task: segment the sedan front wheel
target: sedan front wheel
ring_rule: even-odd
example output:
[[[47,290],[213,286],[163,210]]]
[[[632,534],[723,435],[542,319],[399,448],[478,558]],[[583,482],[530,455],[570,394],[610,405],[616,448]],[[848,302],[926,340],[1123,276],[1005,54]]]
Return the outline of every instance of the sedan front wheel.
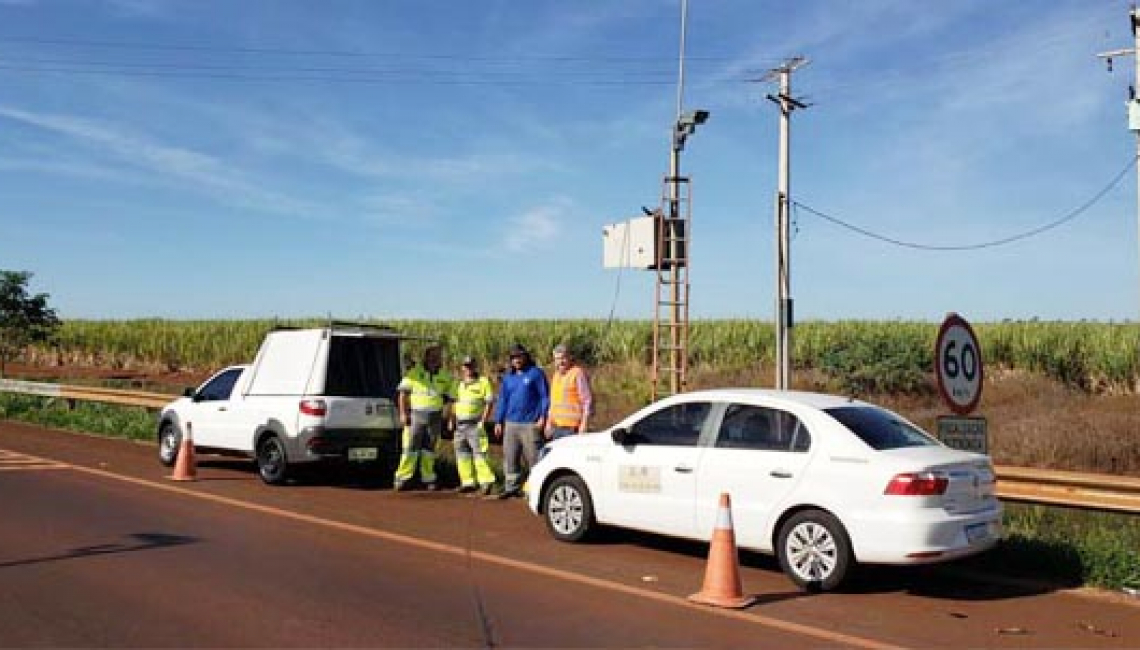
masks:
[[[579,476],[567,475],[555,479],[548,488],[544,497],[544,517],[549,531],[556,540],[567,542],[577,542],[586,538],[592,531],[595,526],[592,502],[588,490]]]

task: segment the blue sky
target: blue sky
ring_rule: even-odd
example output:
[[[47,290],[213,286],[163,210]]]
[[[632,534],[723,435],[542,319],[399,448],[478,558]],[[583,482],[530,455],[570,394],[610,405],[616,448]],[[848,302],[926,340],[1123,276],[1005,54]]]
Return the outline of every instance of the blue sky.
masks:
[[[0,0],[0,268],[34,271],[33,291],[46,291],[64,318],[213,318],[278,317],[553,318],[653,317],[652,274],[602,269],[602,228],[659,204],[675,109],[680,1],[417,0]],[[690,0],[685,104],[713,115],[687,143],[682,168],[692,179],[692,316],[772,319],[777,115],[762,73],[795,54],[812,60],[793,77],[793,93],[812,105],[792,117],[792,199],[886,238],[936,246],[960,246],[1003,239],[1052,222],[1092,198],[1126,167],[1137,149],[1124,117],[1124,98],[1134,73],[1130,58],[1109,75],[1096,52],[1131,46],[1127,1]],[[1136,320],[1140,310],[1135,171],[1088,210],[1060,227],[1010,245],[963,251],[916,250],[862,236],[799,209],[792,242],[792,290],[798,319],[939,319],[950,310],[979,321],[1009,318]]]

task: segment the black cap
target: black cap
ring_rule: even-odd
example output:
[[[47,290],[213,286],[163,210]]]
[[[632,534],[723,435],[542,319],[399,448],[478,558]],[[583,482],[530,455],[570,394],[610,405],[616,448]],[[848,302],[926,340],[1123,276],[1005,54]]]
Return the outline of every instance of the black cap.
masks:
[[[529,356],[529,352],[523,345],[519,343],[515,343],[510,347],[509,352],[509,356],[512,357],[521,356],[525,355]]]

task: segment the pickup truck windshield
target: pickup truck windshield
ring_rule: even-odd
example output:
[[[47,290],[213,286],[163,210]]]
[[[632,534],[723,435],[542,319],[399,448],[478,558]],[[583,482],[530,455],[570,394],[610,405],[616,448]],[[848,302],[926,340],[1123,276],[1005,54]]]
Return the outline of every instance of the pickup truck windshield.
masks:
[[[394,398],[397,386],[400,380],[399,340],[389,338],[333,336],[331,341],[324,395],[332,397],[375,397]]]

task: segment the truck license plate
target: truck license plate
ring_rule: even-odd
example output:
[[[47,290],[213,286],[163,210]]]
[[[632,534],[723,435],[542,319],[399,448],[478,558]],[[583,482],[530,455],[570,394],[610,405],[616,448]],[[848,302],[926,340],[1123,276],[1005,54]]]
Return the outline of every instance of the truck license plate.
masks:
[[[348,460],[353,461],[364,461],[375,460],[378,456],[378,449],[374,447],[369,447],[365,448],[348,448]]]
[[[965,528],[965,532],[968,542],[972,544],[978,542],[988,539],[990,535],[990,527],[988,522],[986,523],[981,523],[968,526]]]

